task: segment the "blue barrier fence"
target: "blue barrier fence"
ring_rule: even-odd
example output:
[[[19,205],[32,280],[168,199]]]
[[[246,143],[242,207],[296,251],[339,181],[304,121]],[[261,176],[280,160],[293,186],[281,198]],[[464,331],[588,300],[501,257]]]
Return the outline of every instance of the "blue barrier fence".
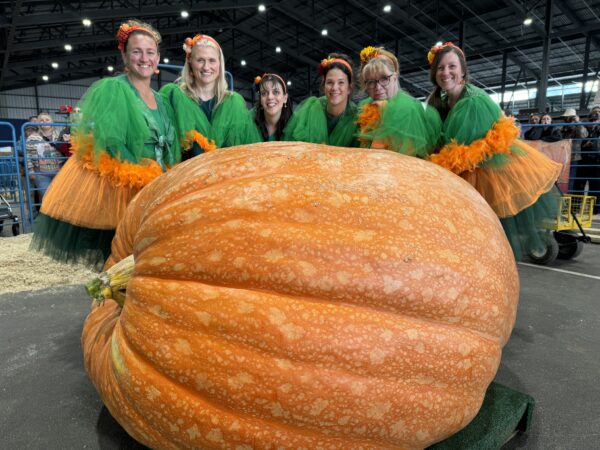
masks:
[[[57,131],[52,134],[59,137],[61,131],[74,125],[69,123],[35,123],[27,122],[22,125],[21,132],[21,143],[23,166],[25,182],[25,190],[27,201],[27,215],[24,221],[28,230],[32,228],[34,219],[38,212],[44,195],[53,179],[68,158],[67,154],[60,151],[68,151],[69,141],[58,139],[46,140],[38,133],[27,138],[26,127],[51,127]]]
[[[0,229],[10,225],[14,236],[22,232],[20,225],[25,215],[24,204],[24,200],[21,179],[16,133],[14,126],[10,122],[0,121],[0,127],[8,127],[10,133],[11,139],[5,140],[0,140]]]

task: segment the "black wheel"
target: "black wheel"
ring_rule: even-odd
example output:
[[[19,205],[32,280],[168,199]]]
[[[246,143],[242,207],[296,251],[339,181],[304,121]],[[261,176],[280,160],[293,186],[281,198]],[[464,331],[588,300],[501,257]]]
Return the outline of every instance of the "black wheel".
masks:
[[[529,256],[532,261],[533,262],[540,265],[546,265],[552,262],[557,258],[559,251],[559,245],[555,238],[551,235],[548,235],[546,239],[546,245],[545,249],[541,250],[537,249],[529,249]]]
[[[575,258],[582,252],[583,248],[583,242],[577,238],[579,237],[575,233],[565,232],[555,232],[554,235],[559,245],[559,252],[557,256],[559,259],[563,259],[565,260]]]
[[[17,223],[12,223],[12,232],[13,236],[16,236],[20,234],[20,229],[18,221]]]

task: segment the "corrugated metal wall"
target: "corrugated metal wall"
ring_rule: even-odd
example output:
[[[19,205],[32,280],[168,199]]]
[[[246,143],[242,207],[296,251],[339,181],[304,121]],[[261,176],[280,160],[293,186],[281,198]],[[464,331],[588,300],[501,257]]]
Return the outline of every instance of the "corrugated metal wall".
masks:
[[[39,84],[37,87],[37,101],[36,98],[36,90],[34,86],[15,90],[0,92],[0,118],[7,119],[25,119],[40,112],[50,112],[53,116],[58,112],[61,105],[75,105],[88,88],[98,78],[92,78],[59,84]],[[54,117],[55,121],[59,121],[60,117]]]
[[[61,105],[68,105],[75,106],[91,84],[100,78],[91,78],[57,84],[38,84],[37,89],[37,100],[34,86],[26,88],[0,92],[0,119],[26,119],[40,112],[48,112],[52,114],[55,121],[60,121],[60,116],[58,112]],[[164,71],[161,75],[163,85],[168,82],[173,81],[177,75]],[[152,83],[154,89],[158,89],[158,83],[155,78]]]

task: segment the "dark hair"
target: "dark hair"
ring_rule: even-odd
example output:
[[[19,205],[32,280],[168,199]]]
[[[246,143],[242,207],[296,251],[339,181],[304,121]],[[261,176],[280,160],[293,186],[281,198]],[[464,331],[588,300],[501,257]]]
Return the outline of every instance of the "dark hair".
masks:
[[[349,69],[347,65],[341,62],[334,61],[327,64],[321,63],[319,67],[319,74],[322,76],[320,89],[323,90],[324,89],[325,79],[329,71],[333,69],[338,69],[342,71],[347,76],[350,90],[352,90],[354,81],[353,74],[353,70]],[[346,54],[340,53],[331,53],[327,56],[326,60],[331,59],[339,59],[345,61],[351,68],[353,65],[352,60]]]
[[[443,105],[441,99],[441,89],[437,84],[436,76],[439,63],[443,56],[451,52],[455,53],[458,57],[464,75],[463,80],[466,84],[468,81],[468,68],[463,52],[452,46],[446,46],[436,53],[430,67],[430,81],[435,87],[434,89],[427,99],[427,103],[437,109],[443,121],[449,112],[449,108]]]
[[[275,134],[277,140],[282,139],[283,131],[292,114],[292,101],[285,84],[283,78],[275,74],[269,74],[262,75],[260,82],[254,85],[257,93],[258,93],[258,97],[255,103],[255,115],[254,120],[261,133],[262,136],[265,141],[269,138],[264,111],[261,103],[260,88],[267,83],[280,86],[284,94],[288,94],[287,100],[281,112],[281,115],[277,124]]]

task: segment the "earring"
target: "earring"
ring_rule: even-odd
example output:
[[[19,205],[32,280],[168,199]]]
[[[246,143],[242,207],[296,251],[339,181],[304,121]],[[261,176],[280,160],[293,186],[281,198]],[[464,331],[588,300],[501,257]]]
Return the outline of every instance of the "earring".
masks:
[[[284,104],[283,108],[287,108],[287,104],[284,103]]]

